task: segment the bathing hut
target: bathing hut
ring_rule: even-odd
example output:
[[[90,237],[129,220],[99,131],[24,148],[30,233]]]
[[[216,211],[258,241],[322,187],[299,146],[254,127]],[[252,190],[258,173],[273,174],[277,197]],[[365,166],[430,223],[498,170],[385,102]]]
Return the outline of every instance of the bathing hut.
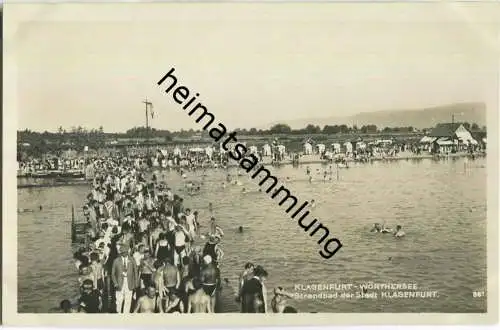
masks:
[[[263,151],[263,155],[266,156],[271,156],[271,146],[269,144],[265,144],[262,148]]]
[[[341,152],[341,145],[338,143],[332,143],[332,147],[334,155],[335,154],[337,154]]]
[[[156,157],[154,157],[153,160],[153,167],[160,167],[160,162],[158,158]]]
[[[305,155],[309,155],[312,154],[312,149],[313,151],[312,145],[308,142],[307,141],[304,145],[304,153]]]
[[[321,154],[325,151],[326,148],[324,144],[317,144],[318,153]]]
[[[434,141],[432,147],[434,153],[440,153],[442,154],[449,153],[453,150],[453,146],[458,144],[458,141],[453,141],[445,137],[441,137]]]
[[[366,149],[367,146],[365,142],[361,141],[357,141],[359,142],[356,142],[356,150],[362,150]]]
[[[180,148],[176,146],[173,151],[174,156],[181,156],[181,150]]]
[[[258,148],[255,146],[253,145],[249,147],[249,152],[256,155],[258,152]]]
[[[286,147],[283,145],[279,145],[277,146],[278,152],[282,157],[284,155],[286,151]]]
[[[353,146],[351,142],[348,141],[344,143],[344,147],[346,151],[346,153],[352,153],[353,149]]]
[[[212,159],[212,156],[214,151],[213,147],[208,146],[208,147],[205,148],[205,154],[209,157],[207,158]]]

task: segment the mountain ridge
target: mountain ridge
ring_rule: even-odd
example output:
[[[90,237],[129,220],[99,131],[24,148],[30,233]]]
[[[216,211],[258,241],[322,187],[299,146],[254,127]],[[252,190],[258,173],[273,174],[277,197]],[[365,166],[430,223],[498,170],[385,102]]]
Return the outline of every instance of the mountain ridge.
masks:
[[[481,126],[486,126],[486,107],[485,103],[479,102],[463,102],[416,109],[388,110],[383,110],[372,112],[362,112],[349,116],[330,116],[318,118],[308,118],[287,120],[271,123],[266,126],[266,130],[276,124],[287,124],[293,129],[298,129],[303,128],[310,124],[319,126],[322,128],[326,125],[340,125],[344,124],[350,126],[357,125],[358,127],[371,124],[375,125],[379,128],[390,127],[406,127],[411,126],[420,129],[434,127],[437,123],[451,122],[453,116],[455,122],[464,122],[475,123]]]

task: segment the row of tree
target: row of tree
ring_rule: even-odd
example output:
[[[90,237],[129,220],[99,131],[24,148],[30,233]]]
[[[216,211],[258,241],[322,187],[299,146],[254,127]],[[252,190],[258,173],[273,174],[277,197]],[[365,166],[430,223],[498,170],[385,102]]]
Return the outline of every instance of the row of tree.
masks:
[[[60,152],[62,149],[73,148],[80,150],[85,146],[92,148],[101,148],[107,145],[112,141],[123,139],[146,139],[159,140],[168,142],[174,139],[188,139],[203,136],[207,136],[208,132],[193,129],[174,132],[143,127],[135,127],[130,129],[123,133],[105,133],[102,126],[97,129],[89,129],[79,126],[67,130],[61,127],[55,132],[46,132],[41,133],[28,130],[18,131],[17,136],[18,143],[22,148],[31,154],[38,155],[48,152]],[[266,130],[253,128],[249,129],[236,129],[239,135],[258,136],[275,135],[280,134],[299,135],[322,134],[328,135],[335,134],[372,134],[381,133],[385,134],[398,133],[412,133],[416,131],[413,127],[386,127],[381,129],[374,125],[364,125],[360,127],[343,125],[326,125],[322,128],[311,124],[302,129],[293,129],[289,126],[285,124],[277,124]],[[472,131],[478,131],[482,129],[475,123],[462,123],[464,126]],[[486,127],[481,128],[485,131]]]

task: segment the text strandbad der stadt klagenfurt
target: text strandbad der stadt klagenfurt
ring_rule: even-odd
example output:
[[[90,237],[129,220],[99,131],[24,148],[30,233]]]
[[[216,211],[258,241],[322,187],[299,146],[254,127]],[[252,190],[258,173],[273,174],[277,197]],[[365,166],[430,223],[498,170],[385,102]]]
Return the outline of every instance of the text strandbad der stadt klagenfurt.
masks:
[[[278,179],[272,175],[270,171],[260,164],[258,158],[252,153],[248,153],[245,145],[237,143],[236,132],[227,133],[226,127],[221,123],[213,124],[215,120],[215,115],[208,111],[206,107],[200,103],[195,101],[199,94],[197,93],[184,103],[190,96],[190,92],[188,88],[177,84],[178,80],[173,74],[175,70],[173,68],[159,80],[157,84],[164,87],[168,84],[168,88],[165,89],[165,93],[172,92],[171,95],[175,102],[181,105],[183,110],[188,111],[190,117],[198,111],[198,116],[196,123],[206,119],[203,129],[209,131],[209,135],[214,141],[219,142],[224,136],[228,136],[222,144],[223,150],[228,151],[227,144],[231,141],[235,143],[233,150],[229,151],[229,156],[234,160],[240,163],[238,165],[248,173],[256,169],[251,177],[255,180],[261,173],[259,185],[269,184],[266,192],[272,199],[281,196],[280,207],[288,201],[288,207],[285,212],[288,214],[293,210],[298,203],[298,199],[286,188],[282,184],[279,188],[274,189],[278,183]],[[323,248],[318,252],[324,259],[330,259],[342,246],[341,242],[335,237],[329,237],[330,233],[329,229],[316,219],[306,224],[305,220],[309,214],[308,210],[302,213],[297,224],[307,232],[310,230],[310,236],[322,234],[317,243]],[[293,220],[299,215],[308,204],[307,200],[290,216]]]

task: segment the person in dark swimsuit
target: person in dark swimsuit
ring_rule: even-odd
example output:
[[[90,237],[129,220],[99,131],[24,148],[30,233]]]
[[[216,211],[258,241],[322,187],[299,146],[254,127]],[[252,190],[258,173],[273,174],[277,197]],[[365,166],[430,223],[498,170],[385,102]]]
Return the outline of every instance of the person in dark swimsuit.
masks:
[[[170,257],[171,253],[169,244],[166,238],[166,234],[162,232],[159,236],[159,239],[157,245],[156,251],[156,255],[158,260],[163,260],[163,261]]]
[[[211,301],[210,307],[211,313],[215,313],[216,292],[218,287],[219,281],[220,276],[218,268],[213,264],[212,259],[210,255],[205,255],[203,258],[205,265],[201,271],[200,275],[202,286],[203,291],[210,297]]]
[[[266,298],[263,291],[263,280],[268,276],[267,272],[260,266],[256,266],[254,272],[254,277],[245,282],[243,286],[241,291],[242,301],[242,313],[266,313]]]

